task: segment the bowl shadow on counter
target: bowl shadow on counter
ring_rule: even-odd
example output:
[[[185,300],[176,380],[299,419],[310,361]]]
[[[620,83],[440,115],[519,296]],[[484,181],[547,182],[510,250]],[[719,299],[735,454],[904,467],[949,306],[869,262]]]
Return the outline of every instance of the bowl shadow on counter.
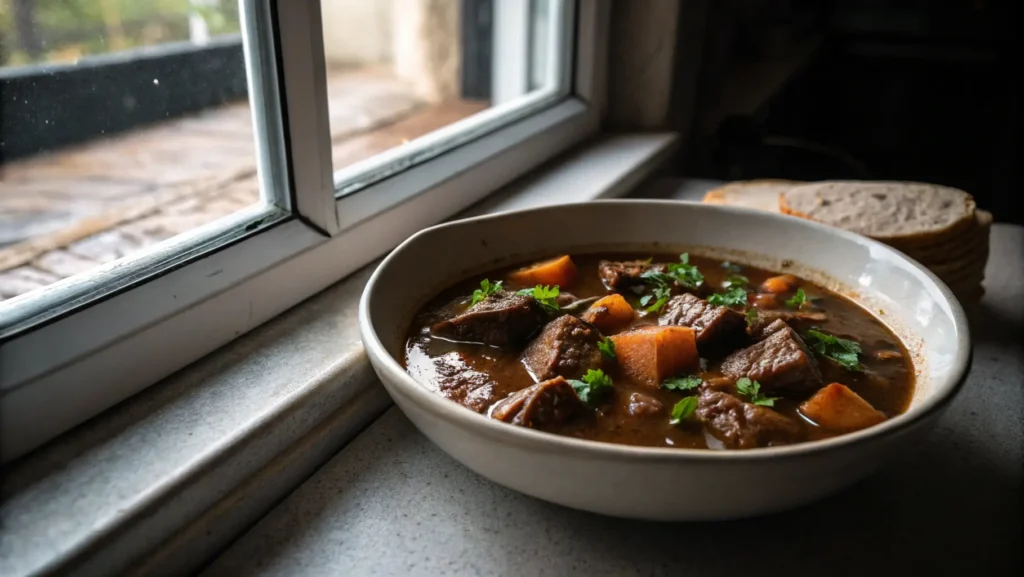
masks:
[[[997,468],[990,457],[956,442],[956,431],[939,425],[926,447],[833,497],[789,512],[745,520],[705,523],[663,523],[615,519],[568,509],[523,496],[521,505],[536,514],[538,523],[563,525],[554,531],[588,541],[589,565],[628,567],[645,558],[650,570],[669,569],[671,574],[760,574],[768,566],[772,573],[802,575],[1020,575],[1020,493],[1011,475]]]

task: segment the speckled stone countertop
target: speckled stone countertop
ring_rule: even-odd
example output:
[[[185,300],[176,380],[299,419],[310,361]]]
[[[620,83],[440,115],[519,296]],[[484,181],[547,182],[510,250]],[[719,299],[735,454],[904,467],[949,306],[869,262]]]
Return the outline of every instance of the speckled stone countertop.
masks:
[[[1024,228],[997,224],[992,230],[992,251],[987,270],[986,295],[972,319],[975,348],[973,365],[965,387],[924,445],[847,491],[812,506],[769,517],[723,523],[679,524],[626,521],[570,510],[515,493],[479,477],[437,449],[394,407],[208,566],[204,575],[681,575],[785,574],[790,575],[1019,575],[1021,570],[1021,491],[1024,450]],[[648,196],[700,197],[692,181],[646,191]]]

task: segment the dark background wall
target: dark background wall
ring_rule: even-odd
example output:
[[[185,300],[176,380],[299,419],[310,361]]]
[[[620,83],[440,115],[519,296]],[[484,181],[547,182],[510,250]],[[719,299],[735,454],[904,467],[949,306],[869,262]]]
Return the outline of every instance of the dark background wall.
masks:
[[[778,177],[795,179],[852,178],[920,180],[960,187],[975,195],[980,206],[993,212],[997,220],[1024,223],[1024,196],[1021,179],[1021,93],[1018,86],[1024,73],[1019,36],[1020,12],[1016,2],[856,0],[758,2],[753,0],[713,3],[707,28],[696,118],[712,119],[703,128],[697,125],[682,165],[686,174],[731,179]],[[753,82],[773,84],[755,105],[724,106],[765,88]]]

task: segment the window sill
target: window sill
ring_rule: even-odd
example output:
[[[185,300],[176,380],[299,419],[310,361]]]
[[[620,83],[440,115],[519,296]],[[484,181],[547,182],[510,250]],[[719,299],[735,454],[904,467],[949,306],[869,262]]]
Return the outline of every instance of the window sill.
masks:
[[[327,574],[380,575],[739,575],[769,573],[797,577],[839,573],[853,575],[883,574],[1008,575],[1020,574],[1019,461],[1024,450],[1020,416],[1024,403],[1019,391],[1024,355],[1018,346],[1024,315],[1019,305],[1024,295],[1024,227],[996,223],[992,230],[992,252],[986,272],[986,294],[971,320],[986,330],[975,332],[974,362],[963,391],[924,443],[855,486],[828,500],[787,513],[728,523],[649,523],[596,516],[543,502],[491,483],[448,457],[413,426],[397,407],[391,409],[207,567],[202,576]],[[707,186],[691,180],[669,182],[672,194],[663,194],[665,187],[645,187],[634,196],[700,199]],[[741,535],[757,535],[737,548]]]
[[[255,521],[388,407],[391,401],[377,382],[361,349],[356,322],[357,301],[375,263],[225,347],[5,468],[0,513],[6,536],[0,543],[0,572],[6,576],[71,570],[81,574],[190,572]],[[677,141],[673,134],[606,136],[467,210],[468,215],[623,195],[659,167]]]

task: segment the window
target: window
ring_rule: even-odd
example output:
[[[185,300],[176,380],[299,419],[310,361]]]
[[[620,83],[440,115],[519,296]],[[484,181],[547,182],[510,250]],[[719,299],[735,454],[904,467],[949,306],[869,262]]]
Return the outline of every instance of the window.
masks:
[[[598,28],[606,17],[606,3],[565,0],[329,0],[298,2],[277,0],[70,0],[63,2],[0,0],[0,101],[20,103],[0,107],[0,263],[0,385],[0,456],[7,461],[191,362],[368,263],[417,230],[448,217],[598,130]]]

